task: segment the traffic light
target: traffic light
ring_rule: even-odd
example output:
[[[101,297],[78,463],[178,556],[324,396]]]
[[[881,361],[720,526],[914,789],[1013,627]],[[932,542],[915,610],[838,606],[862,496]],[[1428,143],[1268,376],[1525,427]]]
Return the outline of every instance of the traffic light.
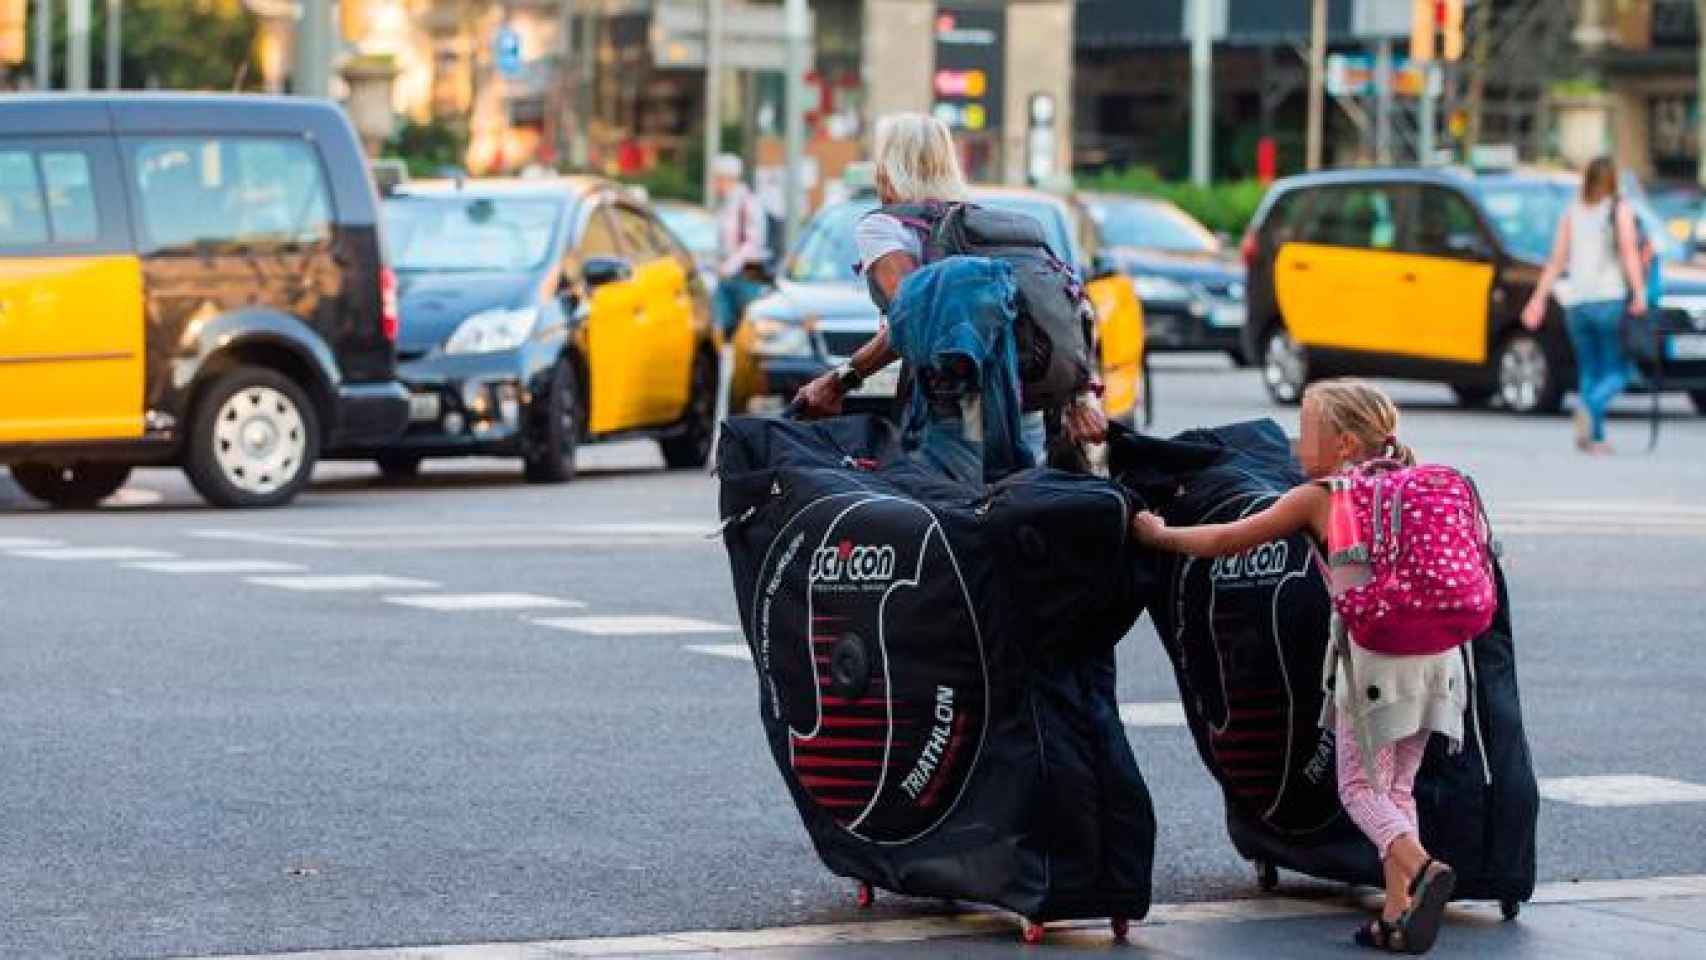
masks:
[[[1430,62],[1435,58],[1436,39],[1436,22],[1435,0],[1412,0],[1412,25],[1410,59],[1414,64],[1424,64]]]
[[[1464,50],[1463,28],[1465,0],[1412,0],[1411,61],[1422,65],[1437,58],[1451,63],[1462,58]]]
[[[14,65],[21,64],[26,58],[26,40],[27,0],[0,0],[0,63]]]
[[[1464,0],[1441,0],[1437,3],[1439,32],[1443,35],[1442,46],[1442,59],[1448,62],[1456,62],[1462,58],[1464,50]]]

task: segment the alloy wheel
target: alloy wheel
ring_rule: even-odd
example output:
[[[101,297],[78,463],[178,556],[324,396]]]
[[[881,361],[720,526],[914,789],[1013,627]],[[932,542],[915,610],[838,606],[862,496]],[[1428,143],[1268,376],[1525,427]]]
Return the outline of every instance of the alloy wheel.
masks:
[[[1551,372],[1549,362],[1540,344],[1531,337],[1517,337],[1510,341],[1501,353],[1499,365],[1499,393],[1506,406],[1513,411],[1530,412],[1539,408],[1550,383]]]
[[[1275,400],[1284,403],[1296,403],[1301,396],[1306,381],[1306,361],[1301,347],[1283,326],[1275,328],[1269,335],[1264,352],[1263,371],[1264,383]]]
[[[270,386],[253,386],[235,392],[219,409],[214,422],[214,447],[215,461],[228,482],[241,491],[252,494],[269,494],[290,483],[303,468],[307,444],[307,432],[301,412],[290,396]]]

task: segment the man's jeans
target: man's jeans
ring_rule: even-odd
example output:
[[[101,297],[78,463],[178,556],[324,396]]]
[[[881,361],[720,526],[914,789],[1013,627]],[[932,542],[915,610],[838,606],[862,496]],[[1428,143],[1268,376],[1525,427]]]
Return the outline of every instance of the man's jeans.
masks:
[[[764,294],[766,286],[738,275],[718,281],[714,302],[715,319],[720,330],[727,336],[733,333],[748,305]]]
[[[1628,384],[1631,378],[1630,361],[1625,353],[1620,327],[1626,304],[1620,299],[1577,303],[1566,310],[1566,328],[1574,350],[1579,377],[1579,399],[1589,416],[1592,441],[1604,441],[1607,409]]]
[[[960,482],[980,486],[985,483],[982,399],[981,394],[971,394],[960,400],[961,415],[957,417],[928,416],[918,430],[913,453],[915,459]],[[1043,412],[1024,413],[1020,419],[1020,440],[1036,466],[1046,464],[1046,424]]]

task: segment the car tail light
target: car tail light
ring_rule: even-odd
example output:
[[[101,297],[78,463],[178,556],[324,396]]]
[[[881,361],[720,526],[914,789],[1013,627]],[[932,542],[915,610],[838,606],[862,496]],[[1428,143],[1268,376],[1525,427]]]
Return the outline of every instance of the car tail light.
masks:
[[[1254,270],[1258,249],[1258,245],[1255,228],[1251,226],[1246,231],[1242,239],[1240,247],[1242,259],[1247,270]]]
[[[389,266],[382,266],[379,271],[380,315],[382,332],[386,340],[394,345],[397,341],[400,327],[398,304],[397,279],[395,274]]]

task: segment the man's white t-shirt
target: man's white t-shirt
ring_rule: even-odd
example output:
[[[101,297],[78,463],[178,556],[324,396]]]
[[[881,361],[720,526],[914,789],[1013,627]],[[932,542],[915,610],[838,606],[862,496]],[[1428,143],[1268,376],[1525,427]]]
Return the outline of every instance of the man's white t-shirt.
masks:
[[[891,215],[882,213],[873,213],[860,218],[855,229],[855,239],[860,258],[861,273],[867,271],[882,257],[897,251],[907,253],[919,262],[923,262],[923,247],[916,232]]]

